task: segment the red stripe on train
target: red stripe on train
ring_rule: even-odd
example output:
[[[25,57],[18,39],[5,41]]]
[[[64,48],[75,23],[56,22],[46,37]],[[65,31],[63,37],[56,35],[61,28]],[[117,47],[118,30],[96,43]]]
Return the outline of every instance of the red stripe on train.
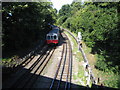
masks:
[[[53,43],[57,44],[58,42],[58,40],[47,40],[47,44]]]

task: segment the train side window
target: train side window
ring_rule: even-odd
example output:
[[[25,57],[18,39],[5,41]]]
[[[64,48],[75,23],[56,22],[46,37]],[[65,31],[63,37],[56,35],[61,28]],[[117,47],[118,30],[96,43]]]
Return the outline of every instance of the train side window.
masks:
[[[57,38],[56,34],[54,37],[55,41]]]
[[[47,39],[50,40],[50,36],[49,35]]]

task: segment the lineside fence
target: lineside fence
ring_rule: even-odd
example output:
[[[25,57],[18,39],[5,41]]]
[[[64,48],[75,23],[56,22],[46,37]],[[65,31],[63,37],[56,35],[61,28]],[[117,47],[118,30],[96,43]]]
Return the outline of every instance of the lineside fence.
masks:
[[[89,73],[88,74],[87,83],[88,86],[91,80],[92,84],[96,84],[95,78],[93,74],[89,64],[88,61],[88,60],[82,48],[77,40],[77,38],[68,30],[62,28],[63,30],[67,32],[74,38],[76,42],[79,46],[78,50],[79,48],[79,50],[82,54],[84,60],[85,66],[85,72]]]

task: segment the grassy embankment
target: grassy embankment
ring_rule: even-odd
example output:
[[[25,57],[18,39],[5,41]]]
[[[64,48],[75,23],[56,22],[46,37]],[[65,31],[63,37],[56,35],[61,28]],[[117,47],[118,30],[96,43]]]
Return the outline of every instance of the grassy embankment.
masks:
[[[119,81],[120,79],[118,74],[114,74],[113,72],[104,72],[99,70],[94,67],[98,59],[97,54],[92,54],[91,52],[91,48],[87,47],[85,43],[86,42],[81,43],[83,44],[83,47],[82,47],[85,53],[89,63],[92,69],[94,75],[97,81],[98,78],[100,78],[100,80],[98,84],[98,85],[103,84],[105,86],[115,88],[120,88],[119,83],[120,85]],[[78,47],[76,42],[71,35],[66,32],[65,32],[68,36],[68,38],[69,36],[74,44],[73,50],[73,54],[74,54],[76,60],[80,62],[83,61],[83,58],[80,52],[76,52],[78,51]],[[82,78],[82,82],[83,80],[85,85],[86,84],[86,80],[84,74],[84,69],[82,65],[80,63],[79,66],[79,70],[77,71],[81,71],[76,75],[74,73],[73,77],[75,80],[79,78]],[[77,36],[77,34],[73,33],[72,33],[76,38]]]
[[[103,84],[105,86],[115,88],[120,88],[119,84],[118,86],[119,82],[118,80],[120,79],[119,76],[120,75],[115,74],[111,71],[107,72],[101,71],[95,68],[95,65],[98,59],[98,55],[96,54],[91,54],[91,48],[87,47],[83,41],[83,49],[85,53],[87,58],[88,58],[88,61],[91,67],[93,72],[96,79],[96,81],[99,77],[100,78],[100,82],[97,84],[99,85]]]
[[[93,55],[95,54],[91,54],[91,48],[87,47],[83,41],[83,47],[82,47],[85,53],[89,63],[92,68],[94,74],[97,80],[97,78],[100,78],[100,83],[99,81],[98,85],[103,84],[104,86],[116,88],[120,88],[119,84],[120,85],[119,79],[120,81],[119,75],[115,74],[112,72],[104,72],[99,70],[94,67],[98,59],[98,58],[97,54]],[[73,35],[78,36],[76,34]]]

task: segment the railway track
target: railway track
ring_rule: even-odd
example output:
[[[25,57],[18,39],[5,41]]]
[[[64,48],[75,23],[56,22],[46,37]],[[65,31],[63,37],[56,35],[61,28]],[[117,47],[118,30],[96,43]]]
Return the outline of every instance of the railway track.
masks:
[[[95,79],[94,75],[90,66],[87,58],[81,46],[79,45],[79,50],[82,54],[84,61],[86,65],[85,67],[89,66],[88,67],[87,69],[89,73],[90,71],[89,75],[90,73],[90,81],[88,78],[88,82],[90,82],[91,80],[92,84],[96,84],[97,83]],[[79,44],[77,40],[77,39],[70,31],[65,29],[65,31],[69,33],[75,40],[77,44]],[[89,69],[88,70],[88,68],[89,68]]]
[[[61,88],[70,89],[71,88],[70,83],[71,83],[72,71],[72,52],[71,45],[69,40],[65,34],[62,35],[65,37],[66,37],[66,42],[67,43],[63,44],[63,48],[61,58],[58,65],[55,75],[52,81],[49,89],[51,90],[52,89],[57,89],[57,90]]]
[[[42,73],[49,62],[54,53],[56,49],[56,47],[52,47],[47,45],[45,45],[41,50],[39,49],[32,55],[21,63],[15,70],[17,71],[13,74],[13,76],[8,80],[7,81],[7,82],[3,84],[3,89],[6,88],[34,88],[34,84],[38,82],[36,82],[40,77],[41,75],[42,77]],[[54,88],[58,90],[58,89],[62,88],[69,89],[71,88],[70,82],[71,84],[72,70],[72,52],[71,45],[69,40],[65,34],[63,34],[63,35],[65,39],[65,43],[62,44],[61,57],[59,63],[55,65],[57,65],[56,71],[53,79],[52,77],[51,80],[48,85],[49,90],[50,89],[54,89]]]
[[[25,60],[21,61],[17,67],[15,67],[14,72],[19,71],[22,67],[24,67],[27,65],[31,62],[31,60],[33,60],[33,59],[36,56],[36,54],[41,54],[41,51],[44,51],[44,48],[46,48],[47,46],[44,46],[44,47],[42,46],[41,47],[39,46],[38,48],[35,49],[35,53],[31,52],[32,54],[31,55],[30,54],[28,55],[29,57],[26,58]],[[41,51],[38,50],[41,50]],[[42,50],[41,49],[42,49]]]
[[[37,52],[35,56],[34,55],[30,58],[24,61],[26,62],[20,64],[22,65],[17,68],[17,72],[13,75],[11,79],[10,79],[5,83],[3,84],[3,88],[28,88],[26,87],[31,88],[33,83],[34,83],[35,79],[37,79],[36,75],[34,74],[40,75],[41,73],[42,72],[49,61],[55,50],[55,48],[47,46],[43,46],[45,47],[41,50]],[[12,79],[12,83],[11,81]]]

